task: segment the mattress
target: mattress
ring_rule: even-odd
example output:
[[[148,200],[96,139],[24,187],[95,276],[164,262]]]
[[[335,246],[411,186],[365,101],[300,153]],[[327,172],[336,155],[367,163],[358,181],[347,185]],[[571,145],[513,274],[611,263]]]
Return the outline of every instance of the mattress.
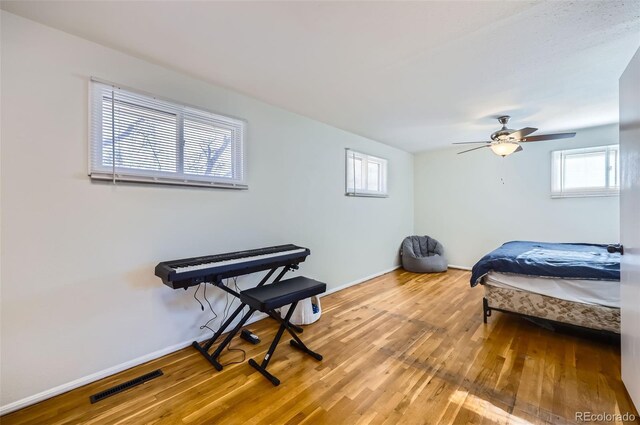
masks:
[[[501,273],[490,271],[484,278],[484,282],[498,288],[515,289],[532,293],[583,304],[616,308],[620,308],[620,281],[614,281],[579,279],[569,279],[518,275]]]

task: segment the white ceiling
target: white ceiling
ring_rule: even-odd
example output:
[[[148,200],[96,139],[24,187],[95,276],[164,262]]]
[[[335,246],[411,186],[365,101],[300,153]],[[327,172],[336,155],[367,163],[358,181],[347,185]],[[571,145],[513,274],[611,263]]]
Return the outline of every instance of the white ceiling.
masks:
[[[617,121],[617,80],[640,43],[640,1],[521,2],[517,1],[431,2],[128,2],[2,1],[2,9],[240,92],[303,115],[412,152],[445,146],[454,141],[483,140],[500,125],[491,117],[506,113],[513,115],[510,128],[540,127],[540,133],[583,128]]]

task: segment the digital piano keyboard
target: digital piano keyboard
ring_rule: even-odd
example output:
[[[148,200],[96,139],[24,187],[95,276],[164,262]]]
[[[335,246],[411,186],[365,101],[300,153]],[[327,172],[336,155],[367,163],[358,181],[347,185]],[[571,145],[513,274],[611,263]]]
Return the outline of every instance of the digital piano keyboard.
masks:
[[[303,262],[310,253],[309,249],[290,244],[222,254],[160,262],[155,268],[155,275],[161,278],[164,284],[174,289],[185,288],[197,285],[203,282],[220,283],[223,279],[257,272],[283,266],[297,266],[298,263]]]

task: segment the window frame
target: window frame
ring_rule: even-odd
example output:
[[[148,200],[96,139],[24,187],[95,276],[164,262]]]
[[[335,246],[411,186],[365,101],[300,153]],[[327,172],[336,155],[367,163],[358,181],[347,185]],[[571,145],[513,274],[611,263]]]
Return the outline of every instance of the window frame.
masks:
[[[89,121],[88,152],[88,174],[91,179],[116,182],[146,183],[168,185],[205,187],[248,190],[246,166],[246,144],[247,124],[246,120],[226,115],[222,115],[202,108],[110,82],[91,76],[89,83]],[[164,171],[122,167],[118,170],[115,165],[108,167],[101,164],[104,153],[102,146],[102,137],[104,125],[102,108],[97,108],[97,102],[102,101],[105,86],[134,96],[144,97],[155,102],[160,106],[149,107],[142,102],[134,105],[144,108],[156,109],[160,112],[175,115],[176,119],[175,149],[176,161],[176,171]],[[229,147],[232,177],[208,176],[200,174],[185,174],[185,141],[184,136],[185,122],[193,121],[199,118],[209,120],[204,123],[216,128],[230,129],[233,139]],[[100,100],[95,98],[100,95]]]
[[[374,155],[367,154],[363,152],[345,148],[345,196],[358,197],[364,197],[385,198],[389,197],[388,190],[388,160]],[[378,181],[379,190],[372,190],[368,189],[368,172],[370,163],[375,164],[379,166]],[[359,159],[362,161],[361,172],[361,184],[364,188],[357,189],[355,186],[355,169],[349,165],[350,158]],[[350,186],[350,173],[353,169],[353,186]]]
[[[560,150],[555,150],[551,152],[551,198],[601,197],[604,196],[618,196],[620,192],[619,183],[620,164],[619,159],[619,144],[609,144],[591,147]],[[596,153],[598,152],[604,153],[605,159],[604,174],[605,172],[605,187],[600,187],[569,189],[564,189],[565,167],[565,161],[568,156],[591,153]],[[616,171],[618,183],[618,186],[611,186],[610,177],[610,152],[615,151],[618,159]]]

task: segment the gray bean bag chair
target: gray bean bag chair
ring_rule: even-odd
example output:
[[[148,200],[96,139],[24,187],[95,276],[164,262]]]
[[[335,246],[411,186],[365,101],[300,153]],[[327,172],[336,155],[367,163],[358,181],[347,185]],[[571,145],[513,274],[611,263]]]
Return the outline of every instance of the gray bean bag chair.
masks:
[[[404,239],[401,248],[400,252],[403,268],[410,272],[423,273],[428,273],[443,272],[447,270],[448,266],[446,258],[443,256],[444,252],[442,244],[436,240],[428,236],[409,236]]]

